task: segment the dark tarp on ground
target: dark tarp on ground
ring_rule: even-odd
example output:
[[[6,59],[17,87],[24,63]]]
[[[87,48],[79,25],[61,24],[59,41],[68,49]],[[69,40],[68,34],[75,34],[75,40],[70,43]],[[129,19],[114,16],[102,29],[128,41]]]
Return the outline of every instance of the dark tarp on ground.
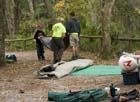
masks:
[[[49,101],[60,102],[97,102],[102,101],[107,99],[107,92],[101,89],[92,89],[88,90],[81,91],[71,92],[48,92],[48,99]]]

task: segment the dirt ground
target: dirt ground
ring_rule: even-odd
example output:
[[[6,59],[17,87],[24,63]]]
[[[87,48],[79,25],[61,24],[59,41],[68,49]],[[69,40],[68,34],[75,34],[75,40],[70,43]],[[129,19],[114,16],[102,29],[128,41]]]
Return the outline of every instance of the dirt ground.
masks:
[[[67,91],[71,90],[72,91],[89,89],[94,88],[104,88],[110,85],[110,83],[114,83],[115,85],[121,89],[121,92],[127,92],[127,91],[135,88],[139,90],[140,90],[140,85],[123,85],[122,75],[108,76],[71,76],[69,75],[59,79],[39,79],[32,73],[37,70],[42,66],[49,64],[52,62],[52,52],[46,49],[45,54],[46,58],[46,61],[39,61],[37,60],[36,51],[31,51],[21,52],[23,51],[17,52],[8,52],[5,54],[15,54],[17,57],[17,62],[8,64],[7,63],[5,67],[0,67],[0,102],[47,102],[47,97],[48,91]],[[118,58],[107,61],[104,61],[99,58],[98,54],[86,52],[80,52],[80,56],[90,59],[94,60],[94,64],[117,65],[118,61]],[[71,51],[69,50],[64,53],[63,58],[66,61],[70,59],[71,55]],[[135,101],[130,101],[133,102],[137,102]],[[140,102],[140,101],[136,101],[139,102]]]

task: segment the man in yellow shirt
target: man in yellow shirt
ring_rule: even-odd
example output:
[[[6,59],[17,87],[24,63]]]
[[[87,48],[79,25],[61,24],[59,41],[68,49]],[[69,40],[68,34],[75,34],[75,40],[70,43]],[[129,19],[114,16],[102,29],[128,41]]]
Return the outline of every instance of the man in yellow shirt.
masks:
[[[66,29],[62,22],[65,20],[62,18],[57,18],[57,23],[55,23],[52,27],[52,34],[51,47],[53,51],[53,55],[54,59],[53,57],[53,63],[57,63],[57,62],[61,61],[61,58],[63,54],[65,46],[64,47],[63,37],[65,36],[66,30]]]

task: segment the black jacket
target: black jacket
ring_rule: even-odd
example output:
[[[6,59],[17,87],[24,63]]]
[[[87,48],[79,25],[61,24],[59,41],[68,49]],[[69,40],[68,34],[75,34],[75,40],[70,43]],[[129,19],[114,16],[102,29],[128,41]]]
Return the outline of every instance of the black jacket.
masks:
[[[40,30],[38,30],[35,32],[34,39],[36,39],[36,43],[38,44],[42,44],[40,40],[38,38],[40,35],[41,32],[42,36],[46,36],[44,32]]]
[[[67,33],[76,33],[80,34],[80,22],[75,18],[70,19],[67,23],[66,26]]]

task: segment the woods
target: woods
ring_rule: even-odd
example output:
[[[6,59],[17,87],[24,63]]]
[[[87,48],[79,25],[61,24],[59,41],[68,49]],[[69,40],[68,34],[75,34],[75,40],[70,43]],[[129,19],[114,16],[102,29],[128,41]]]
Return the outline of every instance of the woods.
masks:
[[[77,0],[79,1],[71,0],[17,0],[7,0],[3,1],[1,0],[1,2],[6,2],[1,4],[1,12],[5,12],[4,13],[0,15],[2,16],[1,22],[2,22],[4,22],[5,27],[1,24],[1,32],[2,32],[6,33],[1,36],[0,36],[2,44],[1,42],[2,52],[5,44],[3,43],[4,38],[7,39],[28,38],[32,38],[34,32],[36,27],[37,22],[42,22],[45,26],[44,30],[45,30],[48,34],[50,30],[54,20],[57,17],[62,17],[67,21],[69,13],[72,11],[76,11],[77,17],[81,23],[81,35],[94,36],[103,36],[102,50],[101,48],[102,58],[107,58],[108,56],[111,52],[116,53],[117,53],[125,49],[126,49],[126,44],[119,44],[115,42],[112,38],[121,37],[139,38],[140,36],[139,34],[140,30],[140,1],[138,0],[132,1],[134,0],[124,0],[126,1],[120,0]],[[86,39],[81,41],[81,49],[89,49],[96,52],[99,50],[99,42],[94,40],[86,40]],[[139,46],[135,45],[134,44],[133,49],[138,50]],[[4,56],[4,52],[3,54],[0,56]],[[18,45],[21,46],[23,45]]]
[[[102,100],[101,102],[109,102],[115,100],[127,99],[128,101],[134,96],[132,102],[140,101],[139,92],[140,94],[140,17],[140,0],[0,0],[0,88],[0,98],[1,102],[49,102],[49,93],[70,92],[70,94],[67,94],[68,98],[65,102],[95,101],[95,99]],[[91,95],[89,89],[100,89],[104,91],[104,95],[96,90],[96,95]],[[58,101],[63,102],[66,97],[58,98]],[[132,95],[129,97],[126,96],[130,91],[131,89]],[[112,88],[115,92],[115,94],[111,92]],[[81,94],[84,100],[81,100],[80,96]],[[50,101],[57,102],[50,98]],[[80,93],[85,90],[85,94]],[[55,23],[58,19],[59,23]],[[64,25],[59,21],[63,21]],[[80,94],[77,99],[78,92]],[[123,92],[126,95],[122,96]],[[69,30],[68,28],[74,28]],[[137,91],[135,95],[133,93]]]

